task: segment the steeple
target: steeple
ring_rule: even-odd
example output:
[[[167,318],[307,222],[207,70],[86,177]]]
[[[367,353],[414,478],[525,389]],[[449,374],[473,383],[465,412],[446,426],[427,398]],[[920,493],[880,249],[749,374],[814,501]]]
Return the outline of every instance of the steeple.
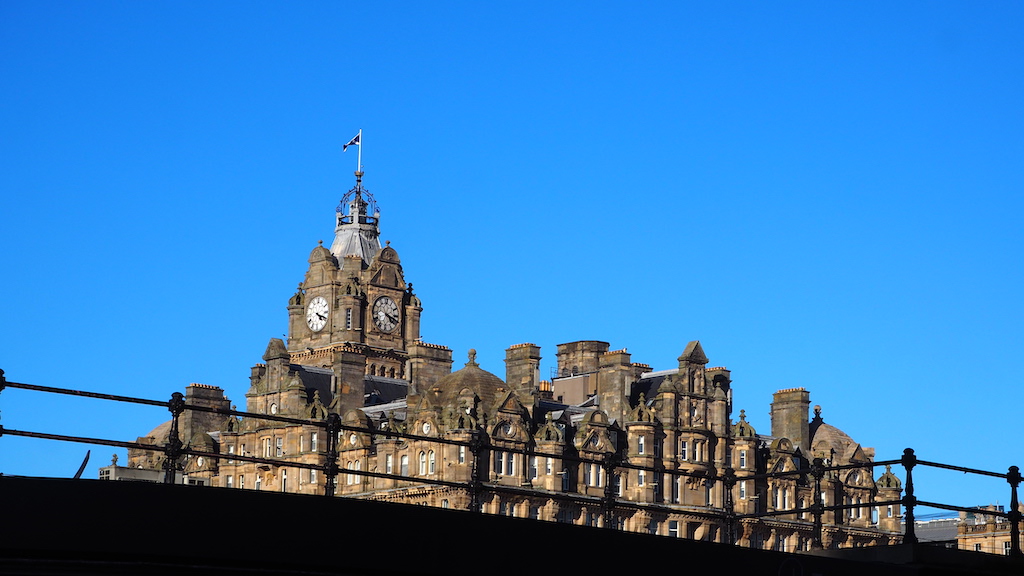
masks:
[[[355,171],[356,185],[345,194],[336,210],[336,221],[335,238],[330,251],[341,263],[347,255],[358,255],[362,260],[364,269],[381,249],[379,238],[379,211],[375,199],[362,185],[363,171]]]

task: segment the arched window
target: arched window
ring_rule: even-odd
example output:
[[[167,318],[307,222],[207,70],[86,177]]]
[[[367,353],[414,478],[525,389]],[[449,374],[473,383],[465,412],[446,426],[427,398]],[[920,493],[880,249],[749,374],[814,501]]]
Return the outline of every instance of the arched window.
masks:
[[[428,474],[434,474],[436,467],[435,453],[432,449],[428,454]]]
[[[419,475],[425,475],[427,470],[427,458],[425,452],[421,451],[419,454]]]

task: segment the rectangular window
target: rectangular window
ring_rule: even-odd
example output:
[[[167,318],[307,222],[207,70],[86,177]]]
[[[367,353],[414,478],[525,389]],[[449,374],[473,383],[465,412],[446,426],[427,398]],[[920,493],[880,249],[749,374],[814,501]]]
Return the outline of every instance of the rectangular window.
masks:
[[[740,481],[739,486],[739,499],[747,499],[747,481]]]
[[[309,483],[315,485],[317,482],[317,471],[314,469],[310,469],[309,472]]]
[[[283,438],[276,438],[276,449],[275,451],[276,457],[283,457]]]
[[[246,449],[246,445],[244,443],[240,445],[239,452],[237,452],[241,455],[247,455]]]
[[[982,544],[978,543],[975,543],[974,546],[974,551],[980,552],[982,549]]]
[[[233,477],[229,475],[229,476],[226,477],[226,487],[229,488],[233,488]]]
[[[639,436],[637,440],[638,454],[645,454],[645,436]]]
[[[458,446],[458,463],[463,465],[466,461],[466,446]]]
[[[271,448],[272,444],[270,438],[263,438],[263,458],[271,458]]]
[[[679,455],[680,460],[685,461],[689,459],[688,448],[688,442],[684,440],[680,442]]]
[[[1003,554],[1009,556],[1011,553],[1011,541],[1008,540],[1003,543]]]
[[[318,449],[318,432],[312,432],[310,439],[310,451],[316,452]]]
[[[548,475],[552,475],[553,473],[553,467],[554,459],[550,457],[546,459],[546,474]]]
[[[229,445],[228,448],[228,454],[231,455],[235,454],[235,446],[233,445]],[[228,460],[228,464],[233,464],[235,460],[229,459]]]
[[[681,486],[682,478],[678,477],[672,482],[672,486],[671,501],[674,503],[680,503],[680,498]]]
[[[305,450],[305,439],[304,435],[300,434],[299,438],[300,440],[299,452],[304,452]]]
[[[639,472],[638,470],[638,486],[642,486],[641,487],[645,485],[645,472],[644,470],[640,470]]]
[[[239,475],[239,488],[241,489],[245,489],[245,476],[243,475]]]
[[[385,454],[385,474],[393,474],[393,454]]]
[[[740,468],[743,469],[747,468],[747,450],[741,450],[739,454],[739,458]]]
[[[662,447],[662,443],[660,439],[656,438],[653,445],[654,449],[654,457],[661,457]]]
[[[506,453],[506,464],[505,475],[511,476],[515,474],[515,453]]]
[[[887,517],[893,517],[894,509],[893,510],[893,505],[888,505],[887,508]]]
[[[503,474],[504,468],[504,452],[499,451],[495,451],[493,457],[493,470],[496,475],[500,475]]]
[[[670,520],[668,524],[668,536],[676,538],[680,537],[679,536],[679,525],[678,521],[674,520]]]
[[[346,329],[352,329],[352,320],[353,316],[351,308],[347,308],[345,314],[345,321]]]
[[[281,486],[281,491],[286,493],[287,489],[288,476],[286,469],[282,469]]]
[[[262,480],[261,476],[257,475],[255,481],[255,488],[257,491],[261,490],[262,486]]]
[[[400,476],[408,476],[408,455],[402,455],[400,459]]]
[[[529,475],[530,479],[538,479],[538,456],[530,456],[530,473]]]

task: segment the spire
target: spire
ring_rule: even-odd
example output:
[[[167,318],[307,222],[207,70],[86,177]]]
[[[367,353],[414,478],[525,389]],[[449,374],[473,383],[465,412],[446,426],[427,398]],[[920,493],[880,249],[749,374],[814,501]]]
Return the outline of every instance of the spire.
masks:
[[[362,186],[363,171],[356,170],[356,185],[345,194],[336,210],[336,221],[335,238],[330,251],[341,263],[346,255],[360,255],[364,268],[381,249],[379,238],[379,208],[371,193]]]

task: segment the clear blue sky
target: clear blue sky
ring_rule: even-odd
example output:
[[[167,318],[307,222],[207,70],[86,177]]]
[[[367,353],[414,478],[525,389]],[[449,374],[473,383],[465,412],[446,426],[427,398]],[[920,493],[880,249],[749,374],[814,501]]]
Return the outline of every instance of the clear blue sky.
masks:
[[[805,386],[825,418],[886,459],[914,446],[922,458],[1005,472],[1010,464],[1024,466],[1021,420],[1024,392],[1022,185],[1024,181],[1024,5],[1018,2],[694,3],[519,2],[515,3],[6,2],[0,4],[0,362],[9,380],[163,399],[193,381],[222,387],[241,408],[251,366],[286,328],[286,306],[317,240],[332,238],[334,206],[352,183],[356,156],[340,146],[363,128],[365,181],[381,205],[383,238],[391,241],[424,303],[423,336],[453,349],[458,367],[473,346],[484,368],[504,376],[504,348],[527,340],[542,346],[544,374],[553,366],[556,343],[600,338],[658,369],[672,368],[688,340],[700,339],[712,363],[733,370],[736,410],[745,409],[758,432],[769,433],[768,405],[776,389]],[[131,440],[167,419],[166,411],[10,390],[0,393],[1,422],[5,427]],[[88,447],[0,437],[0,473],[71,476]],[[921,474],[919,497],[968,505],[1009,500],[1005,482]],[[98,448],[86,475],[94,478],[113,450]]]

